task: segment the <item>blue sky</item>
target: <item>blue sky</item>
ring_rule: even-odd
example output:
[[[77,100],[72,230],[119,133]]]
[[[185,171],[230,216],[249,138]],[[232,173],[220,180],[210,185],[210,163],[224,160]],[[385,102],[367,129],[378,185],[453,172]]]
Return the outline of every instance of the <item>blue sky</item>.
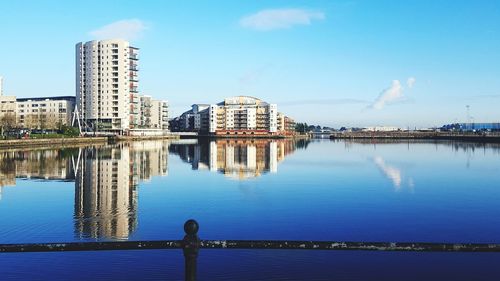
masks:
[[[2,4],[0,58],[0,76],[4,77],[4,94],[22,97],[74,95],[74,43],[102,37],[126,37],[141,50],[140,88],[142,93],[170,101],[172,116],[180,114],[193,103],[215,103],[231,95],[251,95],[279,105],[278,109],[299,121],[336,127],[381,125],[424,127],[466,121],[466,105],[470,105],[470,114],[476,122],[500,122],[500,1],[412,0],[316,1],[7,1]]]

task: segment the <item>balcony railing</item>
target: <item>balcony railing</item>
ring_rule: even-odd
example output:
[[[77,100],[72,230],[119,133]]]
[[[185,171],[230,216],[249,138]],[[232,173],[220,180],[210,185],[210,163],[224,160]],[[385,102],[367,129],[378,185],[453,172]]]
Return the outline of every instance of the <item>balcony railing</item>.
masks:
[[[16,244],[0,244],[0,253],[27,252],[47,252],[80,251],[121,250],[175,249],[182,249],[185,261],[185,281],[196,281],[197,265],[197,260],[200,249],[254,249],[295,250],[341,250],[405,252],[455,252],[500,253],[500,244],[462,243],[382,242],[354,242],[332,241],[294,241],[272,240],[200,240],[198,236],[199,224],[193,220],[188,220],[184,225],[185,237],[181,240],[134,241],[92,242],[46,243]]]

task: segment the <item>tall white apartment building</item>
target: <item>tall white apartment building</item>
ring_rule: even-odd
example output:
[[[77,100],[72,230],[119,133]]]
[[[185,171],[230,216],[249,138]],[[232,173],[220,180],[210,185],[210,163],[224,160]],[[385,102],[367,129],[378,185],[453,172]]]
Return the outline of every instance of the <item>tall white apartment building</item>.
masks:
[[[99,132],[110,132],[122,134],[138,126],[140,121],[139,117],[138,74],[138,48],[130,46],[129,42],[119,39],[109,39],[111,40],[90,41],[85,43],[81,42],[76,44],[76,104],[80,117],[90,131]]]

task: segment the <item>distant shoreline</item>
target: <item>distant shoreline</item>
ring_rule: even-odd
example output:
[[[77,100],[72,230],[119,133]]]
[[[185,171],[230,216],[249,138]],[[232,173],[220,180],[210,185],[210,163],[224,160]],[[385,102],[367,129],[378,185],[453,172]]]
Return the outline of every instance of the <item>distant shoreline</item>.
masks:
[[[477,142],[500,143],[500,134],[474,134],[460,133],[438,132],[399,132],[354,132],[334,133],[330,135],[330,139],[390,139],[413,140],[411,139],[420,140],[443,140],[464,141]]]

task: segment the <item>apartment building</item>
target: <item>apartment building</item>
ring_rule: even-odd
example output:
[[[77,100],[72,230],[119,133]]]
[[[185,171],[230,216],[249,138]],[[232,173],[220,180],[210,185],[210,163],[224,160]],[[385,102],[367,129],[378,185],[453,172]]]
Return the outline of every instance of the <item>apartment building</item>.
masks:
[[[0,76],[0,126],[3,128],[11,127],[15,126],[16,118],[16,111],[15,113],[16,105],[15,106],[16,97],[14,96],[4,96],[3,93],[3,77]]]
[[[277,120],[278,132],[282,135],[294,135],[295,133],[295,120],[287,116],[282,113],[278,113]]]
[[[64,125],[70,126],[75,106],[75,97],[71,96],[59,96],[55,97],[20,98],[14,99],[14,108],[16,112],[17,124],[18,127],[32,129],[57,129]]]
[[[229,97],[217,104],[193,104],[191,110],[187,111],[170,121],[170,129],[173,131],[184,131],[197,132],[202,134],[226,136],[231,135],[247,136],[258,135],[290,135],[294,134],[295,128],[295,123],[293,119],[283,114],[278,112],[276,104],[271,104],[254,97],[244,96]]]
[[[222,102],[215,105],[210,105],[209,112],[209,133],[217,135],[248,134],[275,134],[278,132],[277,123],[277,105],[265,102],[257,98],[246,96],[239,96],[227,98]]]
[[[150,128],[155,129],[160,129],[164,131],[168,131],[169,129],[169,124],[168,120],[169,116],[168,111],[168,103],[167,101],[157,100],[151,100],[150,117]]]
[[[138,77],[138,48],[130,46],[129,42],[119,39],[83,42],[76,44],[76,103],[81,119],[90,131],[97,131],[112,132],[122,134],[138,126],[140,122],[139,114]]]
[[[209,120],[208,110],[210,106],[209,104],[192,104],[191,109],[183,113],[179,116],[170,121],[169,127],[172,131],[193,132],[208,132],[208,128]]]

